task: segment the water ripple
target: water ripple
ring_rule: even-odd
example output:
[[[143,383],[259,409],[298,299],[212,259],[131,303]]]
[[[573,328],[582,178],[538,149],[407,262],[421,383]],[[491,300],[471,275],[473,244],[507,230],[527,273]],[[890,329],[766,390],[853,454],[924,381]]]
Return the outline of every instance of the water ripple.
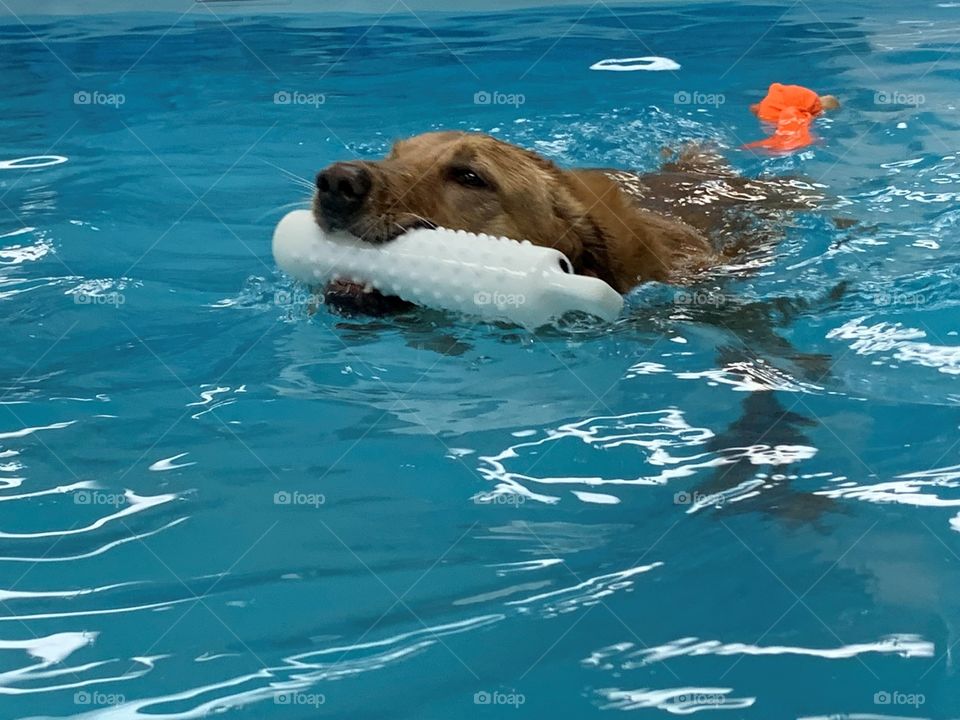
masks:
[[[836,499],[850,499],[876,503],[892,503],[906,505],[928,507],[953,507],[960,506],[960,492],[956,492],[960,485],[960,466],[947,467],[898,475],[896,480],[871,484],[846,483],[835,489],[818,491],[816,494]]]
[[[124,518],[176,500],[179,496],[173,493],[161,494],[153,496],[141,496],[130,490],[125,491],[114,501],[109,493],[103,493],[103,503],[95,491],[83,490],[79,492],[91,493],[89,500],[83,501],[77,500],[79,505],[107,505],[120,503],[119,497],[124,499],[126,506],[108,515],[101,517],[87,525],[78,527],[74,525],[66,529],[52,530],[24,533],[17,533],[0,531],[0,538],[11,539],[30,539],[52,537],[60,537],[84,534],[94,530],[102,528],[113,522],[120,521]]]
[[[285,657],[283,664],[170,694],[127,701],[122,698],[114,705],[70,716],[78,719],[101,720],[188,720],[205,717],[228,708],[237,708],[287,695],[291,692],[307,690],[320,681],[341,679],[378,669],[414,656],[439,643],[445,637],[483,628],[503,620],[503,615],[481,615],[450,623],[436,625],[378,640],[331,647]]]
[[[828,339],[851,340],[850,349],[859,355],[880,355],[880,361],[890,362],[895,360],[935,369],[944,374],[955,375],[960,374],[960,346],[937,345],[925,342],[915,342],[927,337],[927,332],[921,329],[906,327],[900,323],[883,321],[868,325],[863,324],[869,316],[859,316],[826,333]]]
[[[832,659],[846,659],[865,654],[879,654],[894,655],[904,658],[925,658],[934,657],[935,645],[916,634],[892,634],[873,642],[850,644],[832,648],[818,648],[794,646],[762,646],[740,643],[724,643],[714,640],[703,640],[693,637],[681,638],[659,646],[636,648],[633,642],[625,642],[603,648],[594,652],[581,662],[586,666],[609,670],[615,669],[632,670],[676,657],[796,655]]]
[[[691,426],[684,420],[684,412],[674,407],[663,410],[631,413],[617,416],[600,416],[561,425],[556,430],[547,430],[545,437],[512,445],[495,455],[479,456],[478,473],[496,484],[493,489],[476,494],[474,500],[481,503],[505,502],[511,496],[552,504],[560,502],[561,496],[536,491],[532,487],[581,485],[591,490],[570,490],[573,496],[585,503],[611,505],[620,502],[617,496],[595,492],[598,487],[633,486],[657,486],[713,468],[741,463],[757,466],[784,466],[808,460],[818,454],[815,447],[795,443],[763,444],[724,447],[701,452],[682,452],[706,445],[716,438],[710,429]],[[612,451],[620,449],[629,453],[629,466],[647,465],[652,472],[634,477],[614,477],[531,474],[550,452],[576,452],[584,448],[603,452],[609,458]],[[688,512],[693,512],[717,501],[744,499],[760,488],[769,486],[766,476],[758,476],[745,483],[712,495],[703,502],[694,504]],[[512,464],[526,465],[528,472],[510,470]]]
[[[516,606],[522,608],[535,603],[540,604],[547,617],[574,611],[581,608],[598,604],[621,589],[629,593],[633,586],[633,577],[663,566],[664,562],[655,562],[650,564],[631,568],[590,578],[569,587],[533,595],[526,598],[507,602],[506,606]]]
[[[691,686],[658,690],[647,689],[623,690],[613,688],[601,689],[597,691],[607,702],[600,709],[630,710],[647,709],[653,708],[666,711],[671,714],[687,715],[704,710],[733,710],[750,708],[757,699],[753,697],[736,698],[727,696],[734,691],[730,688],[702,687]]]

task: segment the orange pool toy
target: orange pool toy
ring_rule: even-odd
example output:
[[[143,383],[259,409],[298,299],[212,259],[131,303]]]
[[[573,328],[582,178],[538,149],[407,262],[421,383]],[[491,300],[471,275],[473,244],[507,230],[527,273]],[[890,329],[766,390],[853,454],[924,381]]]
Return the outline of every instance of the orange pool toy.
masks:
[[[812,144],[816,140],[810,129],[813,120],[825,110],[839,107],[839,102],[832,96],[820,96],[814,91],[798,85],[785,85],[778,83],[772,83],[762,101],[749,107],[760,120],[776,124],[774,134],[765,139],[746,144],[745,148],[754,148],[758,147],[779,152],[789,152]]]

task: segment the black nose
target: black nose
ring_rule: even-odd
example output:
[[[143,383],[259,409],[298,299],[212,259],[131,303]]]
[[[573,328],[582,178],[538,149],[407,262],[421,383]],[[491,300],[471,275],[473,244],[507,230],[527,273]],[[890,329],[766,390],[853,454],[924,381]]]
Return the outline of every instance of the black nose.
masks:
[[[372,186],[372,176],[368,169],[360,163],[338,162],[327,167],[317,175],[316,181],[320,206],[326,216],[332,220],[344,220],[360,209]]]

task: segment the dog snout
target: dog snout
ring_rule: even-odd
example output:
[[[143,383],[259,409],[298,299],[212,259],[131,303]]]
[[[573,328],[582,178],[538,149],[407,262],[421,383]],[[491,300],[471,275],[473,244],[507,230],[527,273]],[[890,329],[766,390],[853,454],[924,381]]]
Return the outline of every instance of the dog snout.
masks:
[[[372,187],[372,174],[363,164],[351,162],[337,162],[318,173],[316,181],[319,203],[324,215],[331,221],[344,221],[360,210]]]

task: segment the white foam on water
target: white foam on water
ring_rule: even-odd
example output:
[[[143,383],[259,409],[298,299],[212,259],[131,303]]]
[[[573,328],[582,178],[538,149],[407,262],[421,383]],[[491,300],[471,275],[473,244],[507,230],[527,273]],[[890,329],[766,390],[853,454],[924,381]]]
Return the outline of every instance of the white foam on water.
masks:
[[[935,369],[944,374],[955,375],[960,374],[960,347],[956,346],[937,345],[926,342],[916,342],[927,337],[927,333],[920,329],[906,327],[899,323],[878,322],[872,325],[865,325],[868,316],[860,316],[826,333],[827,339],[851,340],[850,347],[857,355],[866,356],[878,354],[886,354],[884,358]]]
[[[0,160],[0,170],[8,170],[37,169],[61,164],[68,161],[67,157],[55,155],[41,155],[39,156],[30,156],[7,160]]]
[[[607,505],[618,504],[621,502],[619,498],[612,495],[600,493],[595,493],[575,490],[571,492],[579,499],[584,502],[590,503]]]
[[[632,58],[612,58],[599,61],[590,66],[590,70],[614,71],[618,72],[641,71],[677,71],[682,66],[672,59],[656,56],[645,56]]]
[[[159,472],[188,467],[196,464],[195,462],[191,462],[176,464],[175,461],[186,456],[190,452],[184,452],[174,456],[156,461],[149,466],[149,471]]]
[[[49,664],[62,662],[74,652],[80,648],[93,643],[97,639],[98,632],[64,632],[47,636],[24,640],[0,640],[0,650],[25,650],[30,656]]]
[[[44,426],[29,427],[14,431],[0,433],[0,440],[20,438],[26,437],[40,431],[63,429],[75,424],[78,421],[65,421],[67,422],[54,423]]]
[[[728,656],[774,656],[787,655],[811,657],[832,660],[850,659],[866,654],[895,655],[906,659],[935,657],[935,644],[916,634],[890,634],[872,642],[853,643],[836,647],[812,647],[773,645],[765,646],[741,643],[725,643],[715,640],[702,640],[696,637],[684,637],[658,646],[637,648],[634,642],[623,642],[601,648],[580,662],[585,666],[608,670],[632,670],[679,657]]]
[[[891,503],[919,507],[960,507],[960,493],[956,493],[960,485],[960,465],[955,465],[899,475],[896,479],[872,484],[848,483],[836,489],[818,491],[815,494],[835,499],[848,499],[861,500],[874,503]],[[960,529],[959,516],[950,522],[955,529]]]

